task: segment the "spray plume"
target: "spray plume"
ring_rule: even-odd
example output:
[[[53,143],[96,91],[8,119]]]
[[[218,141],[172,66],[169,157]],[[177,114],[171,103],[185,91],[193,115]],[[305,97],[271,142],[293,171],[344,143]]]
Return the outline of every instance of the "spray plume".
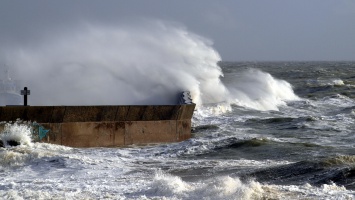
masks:
[[[231,78],[226,82],[226,86],[230,92],[229,99],[230,103],[236,104],[240,106],[251,108],[258,110],[278,110],[278,106],[282,105],[286,105],[284,101],[291,101],[300,99],[294,92],[291,84],[283,80],[276,79],[268,73],[261,71],[257,69],[250,68],[239,73]]]
[[[151,21],[144,24],[124,25],[117,27],[99,26],[86,24],[68,32],[53,33],[46,39],[38,43],[36,48],[16,50],[10,57],[18,68],[17,72],[19,79],[24,80],[32,90],[30,98],[31,105],[108,105],[127,104],[131,105],[140,104],[176,104],[180,93],[186,90],[190,91],[194,100],[198,104],[225,100],[227,90],[221,82],[222,71],[217,63],[221,59],[219,55],[211,46],[211,41],[189,32],[183,27],[164,22]]]
[[[21,80],[31,89],[30,105],[132,105],[149,104],[153,105],[166,104],[177,104],[178,96],[182,91],[190,91],[194,102],[198,105],[226,105],[228,111],[231,103],[262,110],[277,109],[277,105],[284,100],[296,99],[291,86],[287,82],[274,79],[271,75],[258,71],[243,72],[226,86],[221,82],[222,70],[217,64],[221,59],[219,55],[212,47],[211,41],[188,31],[180,25],[161,21],[145,21],[141,23],[120,24],[120,26],[102,26],[87,24],[65,31],[59,31],[52,33],[31,47],[15,49],[7,52],[7,58],[17,69],[17,78]]]

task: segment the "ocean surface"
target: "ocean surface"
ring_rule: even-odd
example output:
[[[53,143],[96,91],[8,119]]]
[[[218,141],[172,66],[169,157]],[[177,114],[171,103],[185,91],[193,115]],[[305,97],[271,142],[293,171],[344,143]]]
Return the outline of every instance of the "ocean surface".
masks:
[[[228,89],[230,98],[226,101],[199,105],[195,111],[192,123],[193,127],[191,139],[179,143],[163,144],[154,144],[146,146],[132,146],[125,148],[73,148],[30,141],[29,128],[23,125],[16,124],[10,125],[8,131],[15,133],[21,142],[21,146],[0,148],[0,199],[212,199],[355,199],[355,62],[219,62],[224,76],[220,79]]]

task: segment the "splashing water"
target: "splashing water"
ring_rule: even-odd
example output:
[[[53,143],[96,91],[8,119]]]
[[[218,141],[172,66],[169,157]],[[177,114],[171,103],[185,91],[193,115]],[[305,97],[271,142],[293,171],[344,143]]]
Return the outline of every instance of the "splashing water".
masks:
[[[219,78],[222,74],[221,70],[217,63],[221,59],[218,53],[211,47],[212,42],[195,34],[188,32],[185,28],[173,26],[172,24],[160,22],[149,22],[145,24],[125,25],[117,27],[107,27],[90,25],[80,26],[75,30],[59,33],[53,33],[48,39],[39,42],[38,47],[29,49],[16,50],[9,56],[18,68],[19,79],[29,80],[32,90],[31,105],[96,104],[176,104],[181,91],[189,90],[196,104],[212,101],[219,101],[225,97],[226,90]]]
[[[248,182],[244,183],[238,178],[233,178],[228,176],[218,177],[206,180],[205,182],[192,184],[184,181],[180,178],[172,175],[162,173],[161,171],[158,171],[154,178],[153,182],[146,188],[150,188],[142,193],[149,198],[162,198],[167,197],[170,199],[198,199],[202,197],[209,197],[206,199],[258,199],[262,198],[264,192],[260,183],[253,181]]]
[[[0,139],[3,143],[5,147],[10,145],[7,143],[10,141],[15,141],[19,143],[20,145],[24,145],[31,146],[32,144],[32,134],[31,127],[28,125],[24,123],[18,122],[14,122],[16,123],[7,123],[4,125],[4,129],[0,134]]]
[[[269,74],[261,71],[257,69],[249,69],[239,74],[230,81],[227,86],[230,92],[230,96],[231,102],[241,106],[247,107],[259,110],[278,110],[278,106],[285,105],[285,101],[293,100],[297,100],[301,99],[294,93],[291,84],[283,80],[276,79]]]
[[[38,42],[31,48],[22,47],[6,53],[6,58],[12,62],[17,69],[18,78],[24,81],[32,90],[30,100],[31,105],[112,105],[127,104],[131,105],[148,104],[156,105],[163,104],[176,104],[181,91],[190,91],[194,102],[198,105],[215,104],[214,111],[223,112],[230,110],[229,104],[234,103],[260,110],[276,109],[282,100],[295,99],[291,86],[287,82],[274,79],[271,75],[256,70],[246,72],[235,78],[234,84],[230,84],[226,87],[220,79],[223,75],[221,68],[217,64],[221,59],[220,55],[213,49],[211,41],[188,31],[183,27],[172,23],[148,20],[141,23],[122,24],[116,27],[92,25],[84,25],[65,31],[58,31]]]

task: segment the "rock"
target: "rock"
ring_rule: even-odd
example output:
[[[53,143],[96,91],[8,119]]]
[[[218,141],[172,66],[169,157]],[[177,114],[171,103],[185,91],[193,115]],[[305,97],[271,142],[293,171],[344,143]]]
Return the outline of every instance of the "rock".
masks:
[[[6,142],[5,143],[6,144],[9,146],[16,146],[20,145],[20,142],[14,141],[15,140],[11,140]],[[0,149],[1,147],[4,148],[5,147],[4,143],[2,140],[0,140]]]
[[[7,141],[7,144],[10,146],[16,146],[20,145],[20,143],[16,141],[12,140],[8,140],[10,141]]]

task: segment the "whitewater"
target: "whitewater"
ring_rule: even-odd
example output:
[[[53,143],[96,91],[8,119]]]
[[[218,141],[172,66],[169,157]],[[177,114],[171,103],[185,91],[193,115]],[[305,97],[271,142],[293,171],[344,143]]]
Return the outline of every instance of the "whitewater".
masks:
[[[75,148],[35,142],[30,138],[30,127],[15,122],[2,122],[6,127],[0,136],[4,140],[16,139],[22,142],[20,146],[0,148],[0,198],[5,199],[355,199],[355,142],[354,129],[355,103],[354,99],[355,75],[355,62],[223,62],[210,40],[189,31],[180,25],[164,22],[150,22],[124,25],[113,27],[84,24],[74,29],[49,34],[40,41],[35,41],[35,46],[14,47],[1,54],[3,59],[13,61],[15,77],[26,82],[31,90],[30,105],[67,105],[174,104],[178,93],[186,90],[191,91],[194,101],[198,105],[192,120],[193,132],[192,138],[183,142],[119,148]]]

